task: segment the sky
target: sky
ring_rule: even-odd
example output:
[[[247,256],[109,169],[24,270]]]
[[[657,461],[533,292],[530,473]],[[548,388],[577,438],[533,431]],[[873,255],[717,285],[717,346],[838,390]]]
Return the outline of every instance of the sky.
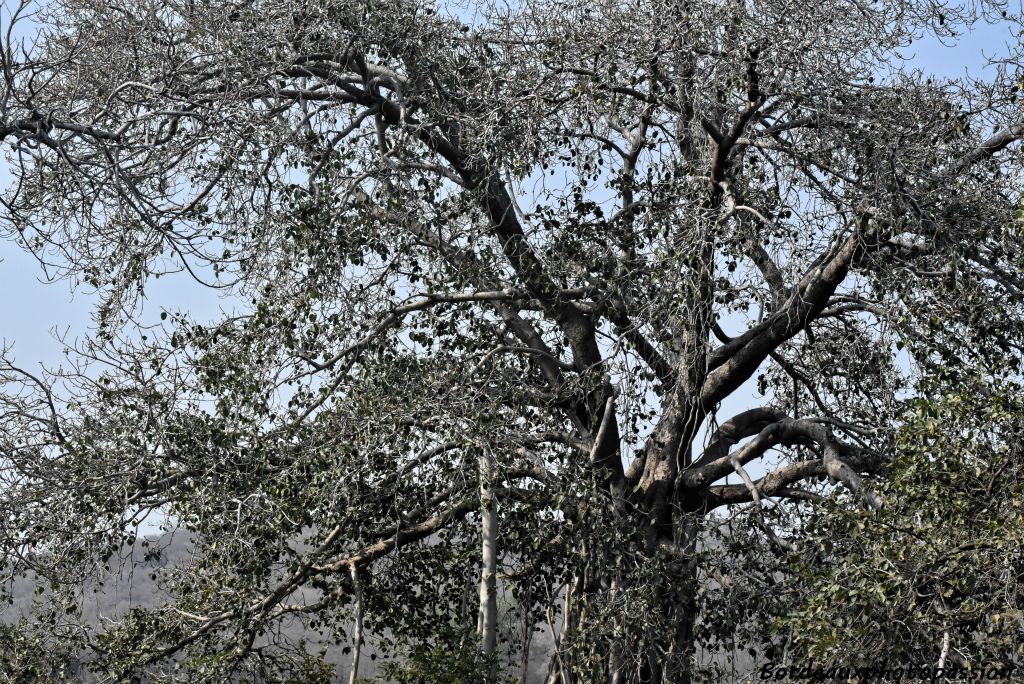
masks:
[[[68,281],[46,283],[41,269],[35,259],[9,241],[0,241],[0,334],[0,340],[13,347],[13,357],[26,369],[59,365],[63,359],[63,346],[57,338],[64,335],[70,342],[87,334],[92,321],[90,314],[95,298],[85,291],[76,292]],[[1012,38],[1005,26],[980,25],[954,48],[945,47],[932,40],[921,41],[905,52],[909,65],[939,76],[954,77],[966,75],[982,76],[986,56],[1005,51],[1005,46]],[[231,303],[212,291],[195,285],[184,275],[154,281],[147,292],[146,319],[157,317],[162,308],[186,310],[203,319],[215,318],[221,309],[231,309]],[[7,189],[11,179],[7,167],[0,161],[0,189]],[[745,407],[737,405],[722,407],[722,415],[731,415]],[[742,393],[737,393],[732,401],[743,402]]]

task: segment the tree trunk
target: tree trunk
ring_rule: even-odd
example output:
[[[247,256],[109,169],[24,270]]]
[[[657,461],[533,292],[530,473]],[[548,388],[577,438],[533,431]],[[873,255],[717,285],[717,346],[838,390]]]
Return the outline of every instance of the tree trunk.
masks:
[[[497,517],[497,506],[492,489],[493,458],[488,452],[479,456],[480,480],[481,522],[481,574],[480,578],[478,631],[480,652],[486,656],[492,656],[495,650],[497,638],[497,601],[496,597],[497,549],[498,522]]]
[[[355,684],[357,680],[361,654],[361,648],[363,641],[363,614],[362,585],[358,570],[355,564],[351,564],[350,569],[353,583],[355,598],[354,633],[353,634],[353,655],[350,672],[349,684]]]
[[[564,664],[582,681],[607,682],[611,684],[689,684],[693,677],[694,644],[693,635],[696,618],[695,549],[700,520],[693,515],[672,516],[654,536],[643,529],[650,521],[643,513],[634,513],[628,517],[617,517],[615,523],[628,525],[640,531],[629,541],[597,547],[588,545],[575,581],[568,589],[566,613],[561,643]],[[650,568],[651,577],[638,577],[625,574],[626,567],[635,572]],[[637,586],[649,587],[642,595],[633,595],[631,589]],[[631,606],[639,599],[645,601],[642,610]],[[664,504],[659,510],[667,511],[676,507]],[[565,684],[567,678],[563,676],[553,681]],[[660,542],[652,545],[652,537]]]

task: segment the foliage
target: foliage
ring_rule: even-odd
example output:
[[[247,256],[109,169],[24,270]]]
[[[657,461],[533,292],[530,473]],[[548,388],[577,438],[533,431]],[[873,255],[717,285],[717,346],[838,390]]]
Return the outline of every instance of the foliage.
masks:
[[[808,525],[808,552],[797,562],[795,575],[808,583],[797,591],[802,601],[781,623],[791,636],[793,661],[825,666],[961,666],[977,670],[1020,661],[1024,620],[1020,580],[1024,534],[1024,475],[1020,450],[1024,433],[1024,405],[1019,384],[974,382],[948,394],[908,401],[906,419],[898,434],[899,455],[880,489],[888,505],[875,515],[849,508],[840,499],[818,513]]]
[[[504,678],[494,679],[495,660],[494,656],[485,656],[480,653],[475,633],[460,630],[456,627],[438,631],[430,641],[414,644],[399,663],[385,663],[382,669],[384,674],[380,681],[394,682],[398,684],[426,684],[443,681],[455,684],[473,684],[486,681],[503,682]]]
[[[27,622],[23,620],[12,624],[0,625],[0,682],[15,684],[46,681],[58,683],[73,682],[77,674],[78,664],[72,654],[59,647],[55,649],[54,644],[43,642]]]
[[[329,677],[322,654],[352,653],[363,630],[410,654],[409,671],[478,666],[465,649],[444,650],[442,625],[479,634],[479,650],[503,672],[518,668],[538,625],[558,636],[544,657],[560,682],[608,679],[617,683],[719,680],[724,669],[707,661],[731,643],[752,638],[758,616],[774,611],[784,553],[800,543],[809,504],[840,489],[848,506],[873,508],[929,477],[898,469],[892,484],[875,484],[899,448],[904,401],[939,402],[942,393],[917,381],[927,373],[947,391],[980,376],[1002,382],[1020,373],[1024,304],[1021,199],[1020,47],[1009,47],[988,80],[940,80],[905,69],[903,53],[924,36],[953,42],[977,21],[1022,22],[994,0],[954,8],[927,0],[789,2],[556,0],[436,6],[428,2],[217,0],[28,0],[11,8],[0,57],[0,132],[14,180],[3,196],[0,228],[56,277],[97,295],[95,327],[60,368],[35,373],[4,354],[0,430],[0,553],[5,568],[47,587],[24,637],[81,648],[91,670],[110,680],[289,681]],[[87,587],[133,573],[160,553],[141,538],[154,520],[191,538],[192,555],[152,570],[162,601],[88,624],[81,607]],[[224,314],[208,321],[177,309],[155,311],[148,297],[161,277],[224,295]],[[810,531],[860,518],[838,509]],[[950,470],[934,480],[958,488],[969,473]],[[515,607],[498,612],[502,591]]]

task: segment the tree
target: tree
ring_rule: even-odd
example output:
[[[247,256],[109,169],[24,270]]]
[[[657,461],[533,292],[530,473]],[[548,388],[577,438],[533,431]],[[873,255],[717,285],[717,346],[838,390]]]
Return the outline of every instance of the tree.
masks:
[[[925,34],[952,41],[983,15],[1020,25],[997,4],[960,9],[917,0],[801,4],[673,1],[481,3],[462,11],[406,0],[379,5],[350,0],[302,3],[153,0],[54,0],[32,13],[31,42],[7,31],[0,123],[16,179],[4,198],[7,232],[52,269],[100,295],[94,336],[77,350],[77,366],[41,376],[8,364],[4,444],[3,547],[8,568],[53,582],[44,629],[109,677],[300,680],[327,675],[308,646],[280,636],[290,620],[343,642],[353,615],[384,652],[458,653],[476,625],[482,659],[458,667],[508,674],[536,625],[557,634],[549,681],[687,682],[704,677],[701,653],[724,641],[759,598],[747,583],[770,578],[808,505],[839,490],[873,511],[886,504],[865,479],[887,469],[905,397],[929,397],[915,379],[925,370],[954,385],[965,377],[1006,378],[1019,371],[1022,291],[1020,161],[1019,53],[1007,54],[991,81],[941,81],[903,68],[900,53]],[[166,606],[133,612],[99,631],[80,628],[81,582],[106,575],[110,558],[137,550],[139,520],[155,513],[192,536],[195,559],[165,572]],[[141,306],[151,280],[177,271],[233,296],[235,312],[213,323]],[[746,577],[723,577],[704,539],[725,512],[750,525]],[[731,585],[747,592],[731,622],[707,620]],[[735,415],[718,415],[723,401],[739,394],[755,405]],[[500,617],[498,588],[515,598]]]
[[[919,398],[907,404],[908,415],[899,432],[896,458],[883,485],[892,508],[875,520],[848,506],[822,512],[809,523],[807,551],[791,575],[797,582],[809,579],[809,587],[793,587],[797,601],[782,618],[791,634],[791,655],[798,666],[822,669],[884,667],[892,669],[892,682],[911,664],[921,668],[944,668],[953,681],[972,672],[999,672],[1018,661],[1020,654],[1021,480],[1018,455],[1021,409],[1019,384],[1011,382],[994,385],[966,381],[957,393],[936,392],[934,399]]]

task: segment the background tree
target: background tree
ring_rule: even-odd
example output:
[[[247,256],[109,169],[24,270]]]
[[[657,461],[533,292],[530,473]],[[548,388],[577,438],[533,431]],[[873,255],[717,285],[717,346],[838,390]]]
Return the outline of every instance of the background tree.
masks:
[[[992,385],[966,382],[954,393],[934,392],[934,398],[918,398],[908,403],[908,415],[898,434],[898,454],[883,485],[888,505],[884,517],[866,516],[845,505],[815,515],[808,523],[806,551],[795,567],[792,595],[800,602],[782,617],[790,638],[793,665],[818,667],[961,668],[984,671],[1018,662],[1022,631],[1020,585],[1022,523],[1021,519],[1019,457],[1021,408],[1018,384]],[[809,579],[809,586],[799,586],[800,579]]]
[[[726,641],[763,597],[778,565],[770,551],[792,549],[791,520],[836,483],[871,510],[883,502],[863,481],[891,461],[902,399],[916,393],[919,370],[997,378],[1017,373],[1021,319],[1020,158],[1009,150],[1021,137],[1019,54],[1007,54],[989,82],[940,82],[903,69],[900,52],[925,33],[952,41],[982,14],[1020,23],[997,4],[960,8],[927,2],[534,2],[453,9],[404,0],[380,6],[354,0],[311,3],[59,0],[33,9],[30,41],[6,32],[0,124],[16,177],[4,200],[7,231],[53,269],[101,295],[94,336],[77,351],[78,365],[44,377],[8,367],[3,447],[2,543],[8,567],[52,583],[44,629],[109,677],[311,680],[328,676],[306,644],[282,637],[281,626],[298,620],[328,640],[345,640],[354,611],[384,652],[455,652],[476,627],[485,670],[512,673],[535,625],[557,634],[551,681],[686,682],[703,676],[700,653]],[[108,576],[110,557],[142,552],[137,524],[155,513],[192,537],[193,560],[161,572],[168,603],[90,631],[76,617],[84,582]],[[151,280],[182,269],[201,283],[233,293],[235,312],[210,324],[173,310],[148,319],[141,302]],[[724,577],[704,539],[728,511],[748,527],[743,579]],[[739,393],[754,408],[719,416],[723,402]],[[514,600],[498,626],[497,580]]]

